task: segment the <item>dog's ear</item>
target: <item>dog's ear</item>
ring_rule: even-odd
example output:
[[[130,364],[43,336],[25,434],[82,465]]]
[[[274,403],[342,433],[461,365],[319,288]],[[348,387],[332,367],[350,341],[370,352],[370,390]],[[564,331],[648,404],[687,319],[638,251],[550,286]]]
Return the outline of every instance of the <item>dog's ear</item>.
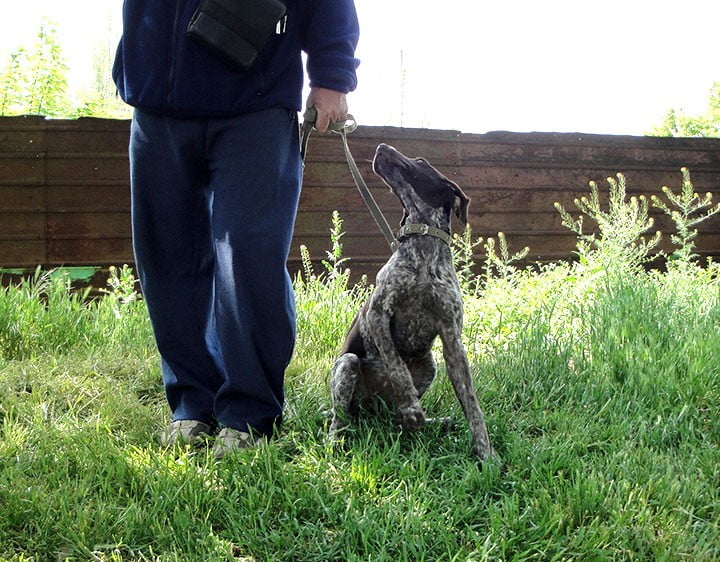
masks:
[[[470,201],[470,199],[456,183],[451,182],[455,196],[454,198],[453,209],[457,217],[463,226],[467,225],[468,217],[468,208]]]

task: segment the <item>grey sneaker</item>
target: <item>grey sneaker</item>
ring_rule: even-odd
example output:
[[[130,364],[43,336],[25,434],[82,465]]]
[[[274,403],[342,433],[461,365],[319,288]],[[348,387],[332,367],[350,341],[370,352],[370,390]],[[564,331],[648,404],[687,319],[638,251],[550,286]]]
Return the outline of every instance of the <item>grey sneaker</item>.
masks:
[[[160,443],[164,446],[173,446],[179,444],[185,444],[194,445],[210,437],[213,432],[212,427],[206,423],[195,420],[174,420],[160,435]]]
[[[215,459],[220,459],[229,453],[240,450],[259,446],[265,439],[263,436],[253,436],[252,434],[231,428],[224,428],[218,433],[213,450],[213,455]]]

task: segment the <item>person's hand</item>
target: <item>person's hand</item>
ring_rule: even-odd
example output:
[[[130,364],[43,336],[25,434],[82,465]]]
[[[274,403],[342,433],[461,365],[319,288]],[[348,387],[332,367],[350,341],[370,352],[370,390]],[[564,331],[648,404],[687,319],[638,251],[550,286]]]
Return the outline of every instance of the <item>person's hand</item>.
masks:
[[[314,126],[317,131],[325,134],[331,122],[338,123],[343,122],[347,119],[348,107],[345,93],[325,88],[315,87],[311,89],[306,104],[307,108],[315,107],[317,111],[317,118]]]

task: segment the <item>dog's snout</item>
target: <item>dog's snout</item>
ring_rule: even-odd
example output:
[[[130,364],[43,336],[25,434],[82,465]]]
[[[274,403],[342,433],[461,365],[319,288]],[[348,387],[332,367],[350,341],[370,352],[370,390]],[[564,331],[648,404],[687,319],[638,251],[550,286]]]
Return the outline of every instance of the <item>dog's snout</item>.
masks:
[[[393,147],[385,143],[380,143],[376,149],[376,157],[379,156],[391,157],[391,156],[400,153]]]
[[[382,143],[377,146],[373,161],[373,171],[378,174],[382,176],[382,172],[381,169],[383,165],[390,157],[394,149],[385,143]]]
[[[382,143],[377,146],[374,159],[374,171],[379,172],[378,167],[386,163],[397,165],[402,165],[406,159],[397,149],[390,145]]]

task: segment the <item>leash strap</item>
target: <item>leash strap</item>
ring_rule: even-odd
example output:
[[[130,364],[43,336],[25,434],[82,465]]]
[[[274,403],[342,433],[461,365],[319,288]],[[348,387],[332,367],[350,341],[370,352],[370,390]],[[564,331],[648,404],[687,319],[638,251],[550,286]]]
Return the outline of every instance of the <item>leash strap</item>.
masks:
[[[366,205],[372,214],[373,218],[383,234],[390,247],[392,252],[396,252],[398,245],[398,241],[394,235],[392,230],[380,209],[364,180],[349,149],[347,138],[347,133],[344,128],[340,133],[342,138],[347,162],[352,176]]]
[[[347,140],[347,133],[352,132],[358,127],[354,117],[348,114],[348,119],[343,123],[330,123],[330,131],[341,135],[345,154],[351,175],[366,205],[394,253],[398,246],[398,241],[376,202],[363,178],[351,153]],[[304,162],[307,152],[307,147],[310,135],[317,117],[317,110],[313,107],[307,110],[304,115],[303,131],[301,142],[301,155]]]
[[[353,115],[349,115],[345,123],[330,123],[329,129],[342,137],[344,151],[351,175],[367,207],[391,248],[393,253],[397,250],[400,240],[412,235],[429,236],[443,240],[448,246],[452,246],[452,238],[447,232],[426,224],[405,224],[395,235],[381,211],[365,182],[350,151],[347,139],[347,134],[352,132],[358,127]],[[305,112],[302,130],[301,147],[301,155],[304,162],[306,156],[308,143],[317,115],[317,110],[313,106]]]

